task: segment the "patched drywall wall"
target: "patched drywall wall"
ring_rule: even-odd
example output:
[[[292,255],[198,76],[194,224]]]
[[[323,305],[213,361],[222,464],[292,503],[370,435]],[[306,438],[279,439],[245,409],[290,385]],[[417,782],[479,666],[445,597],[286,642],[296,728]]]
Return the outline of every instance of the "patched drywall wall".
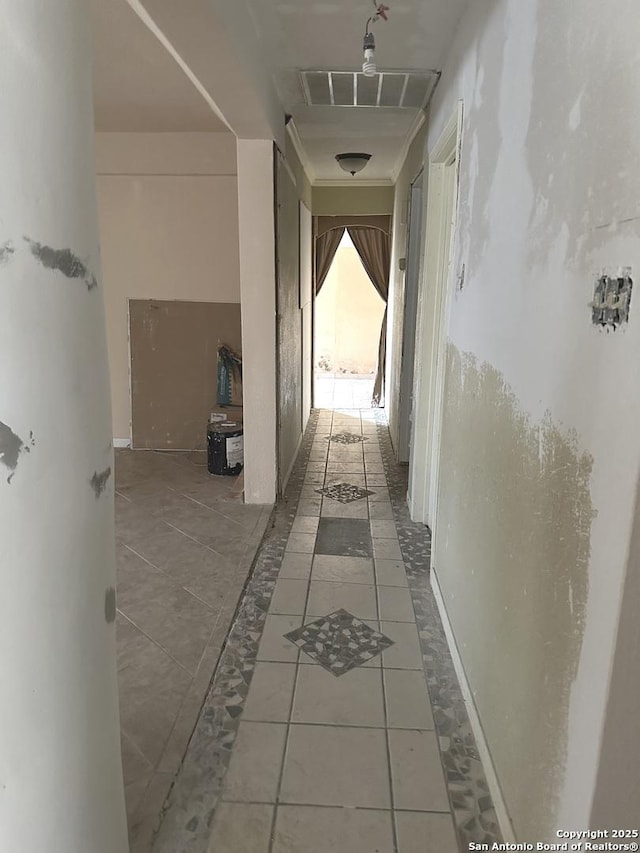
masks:
[[[445,331],[450,342],[440,486],[433,561],[465,669],[518,839],[530,841],[551,840],[556,829],[588,826],[596,784],[633,519],[640,454],[637,366],[640,349],[640,311],[632,298],[628,323],[609,333],[591,324],[595,277],[640,265],[640,175],[636,168],[640,135],[637,7],[631,0],[478,0],[464,14],[431,106],[428,145],[431,151],[461,99],[464,103],[459,212],[451,282],[465,269],[464,288],[453,289]]]
[[[131,418],[127,299],[179,299],[206,302],[240,303],[238,228],[238,201],[235,137],[229,133],[98,133],[96,137],[100,231],[111,382],[114,438],[121,440],[129,439]]]
[[[577,434],[554,422],[549,413],[538,421],[529,416],[498,370],[448,345],[446,391],[441,450],[441,475],[438,520],[456,519],[456,529],[439,530],[436,566],[443,566],[444,587],[451,592],[447,607],[466,666],[482,689],[477,694],[478,708],[520,838],[532,839],[551,835],[558,810],[558,795],[566,758],[570,692],[579,664],[586,614],[591,525],[594,514],[589,487],[593,462]],[[527,760],[525,784],[521,757],[525,732]]]
[[[302,437],[303,422],[302,409],[302,315],[300,301],[300,284],[299,199],[297,189],[283,158],[279,156],[277,167],[277,219],[276,223],[277,245],[277,372],[278,404],[278,469],[280,490],[284,489]]]

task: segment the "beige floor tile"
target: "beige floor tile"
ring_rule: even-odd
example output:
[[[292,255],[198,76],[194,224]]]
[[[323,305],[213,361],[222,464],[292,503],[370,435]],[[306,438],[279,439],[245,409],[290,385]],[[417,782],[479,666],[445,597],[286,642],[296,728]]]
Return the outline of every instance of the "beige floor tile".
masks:
[[[452,817],[450,814],[440,814],[396,811],[395,815],[398,844],[398,853],[459,853],[459,849]]]
[[[408,588],[408,582],[404,563],[400,560],[374,560],[375,565],[376,581],[379,586],[387,586]]]
[[[384,669],[384,677],[388,727],[395,728],[433,730],[434,724],[431,706],[424,674],[420,671],[398,670]]]
[[[309,806],[280,806],[277,813],[273,853],[374,853],[394,853],[391,813],[385,811],[336,808],[321,808]]]
[[[268,853],[269,848],[274,806],[267,805],[221,802],[216,808],[213,829],[207,853]]]
[[[305,580],[301,580],[282,578],[277,581],[273,597],[269,609],[270,614],[282,614],[295,615],[304,613],[308,585]]]
[[[281,788],[280,801],[288,804],[338,805],[344,807],[366,807],[387,809],[390,805],[387,755],[384,731],[378,729],[350,728],[341,728],[326,726],[293,725],[290,730],[287,754]]]
[[[394,645],[385,650],[382,654],[382,664],[384,668],[413,669],[422,671],[423,667],[422,656],[417,628],[414,624],[409,623],[381,621],[380,630],[393,641]]]
[[[283,636],[302,626],[303,616],[267,615],[265,626],[257,655],[258,660],[281,662],[294,662],[298,660],[299,651],[297,647]]]
[[[317,581],[326,581],[354,583],[374,584],[373,561],[369,558],[336,556],[326,555],[315,555],[313,562],[312,580]]]
[[[390,503],[390,494],[388,489],[384,487],[380,486],[371,486],[370,489],[373,493],[368,499],[369,503],[379,503],[381,502]]]
[[[295,519],[292,526],[292,532],[299,533],[308,533],[313,534],[317,533],[318,525],[319,522],[317,517],[306,517],[300,514],[298,514]]]
[[[390,501],[371,502],[371,497],[369,500],[369,517],[372,519],[376,519],[393,520],[393,511]]]
[[[303,554],[286,552],[283,558],[278,576],[279,579],[287,579],[308,580],[310,576],[313,554]],[[319,521],[319,518],[315,520]]]
[[[429,731],[422,732],[418,731],[390,730],[388,733],[395,808],[422,811],[448,811],[450,807],[445,784],[436,734]]]
[[[340,484],[345,482],[351,485],[357,485],[364,489],[366,481],[364,473],[347,473],[349,474],[327,472],[325,480],[325,487],[329,487],[332,485]]]
[[[380,619],[383,620],[415,623],[415,616],[411,596],[408,589],[396,587],[380,586],[378,589],[378,602]]]
[[[364,474],[364,462],[333,462],[331,465],[327,467],[327,474],[338,475]]]
[[[368,468],[366,477],[369,487],[374,488],[378,486],[387,486],[386,476],[384,474],[376,473],[371,472]]]
[[[270,722],[288,722],[295,679],[296,668],[295,664],[283,663],[258,662],[251,681],[248,694],[242,716],[242,720]]]
[[[320,514],[322,504],[322,500],[321,496],[317,495],[312,499],[301,499],[298,505],[298,512],[306,516],[319,516]]]
[[[373,538],[373,551],[375,559],[381,559],[402,560],[402,554],[399,543],[396,539]]]
[[[365,500],[356,501],[346,504],[341,503],[332,499],[326,498],[323,502],[321,515],[324,517],[343,518],[352,518],[365,519],[368,517],[367,504]]]
[[[339,609],[344,609],[358,618],[364,620],[377,620],[377,608],[375,590],[373,585],[320,582],[311,580],[309,598],[307,609],[307,618],[325,616]]]
[[[234,744],[230,765],[224,781],[223,799],[232,801],[275,802],[284,749],[287,726],[275,723],[241,722],[236,740]]]
[[[286,552],[308,553],[312,553],[314,549],[316,537],[316,533],[300,533],[292,532],[289,536],[286,547]]]
[[[370,524],[372,537],[384,539],[397,539],[397,529],[394,521],[386,520],[373,519]]]
[[[300,667],[297,678],[292,720],[299,723],[322,723],[335,725],[378,726],[384,727],[385,723],[381,674],[380,670],[357,668],[337,677],[318,665]]]

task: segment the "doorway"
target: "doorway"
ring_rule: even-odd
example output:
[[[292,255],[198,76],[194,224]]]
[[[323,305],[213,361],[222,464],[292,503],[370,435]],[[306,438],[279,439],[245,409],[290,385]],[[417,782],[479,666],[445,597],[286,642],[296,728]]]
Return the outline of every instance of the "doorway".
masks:
[[[452,262],[457,204],[458,162],[462,123],[462,102],[460,102],[437,142],[430,156],[427,201],[427,224],[423,279],[419,298],[414,387],[414,412],[411,435],[410,470],[408,501],[412,520],[424,523],[436,531],[440,445],[443,411],[446,344],[452,275]]]
[[[423,237],[423,174],[422,171],[410,186],[408,230],[404,295],[403,328],[399,399],[398,462],[407,463],[410,458],[410,444],[413,401],[414,369],[417,313],[419,285],[424,242]]]
[[[314,312],[314,404],[317,408],[340,409],[370,408],[372,399],[379,354],[380,333],[386,305],[369,278],[348,229],[345,229],[335,251],[331,265],[316,296]]]

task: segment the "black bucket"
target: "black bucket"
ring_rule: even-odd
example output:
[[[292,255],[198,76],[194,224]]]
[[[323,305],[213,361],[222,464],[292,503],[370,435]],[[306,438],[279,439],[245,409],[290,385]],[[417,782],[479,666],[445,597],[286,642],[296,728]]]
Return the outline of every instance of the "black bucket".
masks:
[[[207,466],[210,474],[229,476],[235,476],[241,473],[243,466],[243,428],[237,424],[219,423],[209,423],[207,430]]]

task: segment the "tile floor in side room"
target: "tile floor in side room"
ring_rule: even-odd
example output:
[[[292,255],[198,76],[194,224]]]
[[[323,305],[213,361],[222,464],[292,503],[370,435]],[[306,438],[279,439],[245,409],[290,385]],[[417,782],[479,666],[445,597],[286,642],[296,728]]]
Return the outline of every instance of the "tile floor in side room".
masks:
[[[383,409],[355,411],[312,411],[284,496],[275,508],[257,555],[190,742],[154,832],[153,853],[418,853],[452,853],[469,849],[470,842],[489,843],[503,840],[430,581],[431,531],[410,519],[406,502],[408,468],[396,462]]]
[[[287,540],[229,764],[213,820],[208,853],[457,853],[458,845],[425,676],[418,629],[387,486],[376,426],[369,413],[320,413],[291,531]]]
[[[118,572],[117,642],[123,764],[126,801],[132,853],[146,853],[164,801],[174,777],[181,764],[254,557],[271,513],[271,507],[245,506],[235,488],[235,478],[213,477],[207,473],[205,454],[117,450],[116,455],[116,541]]]

